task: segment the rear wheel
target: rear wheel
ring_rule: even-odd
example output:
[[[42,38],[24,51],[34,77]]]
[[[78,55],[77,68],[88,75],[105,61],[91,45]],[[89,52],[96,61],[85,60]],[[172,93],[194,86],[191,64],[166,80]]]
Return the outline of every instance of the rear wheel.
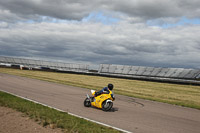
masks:
[[[113,102],[109,101],[107,103],[107,100],[103,102],[102,107],[103,112],[104,111],[108,111],[112,108],[113,104]]]
[[[86,98],[84,101],[84,106],[86,107],[90,107],[91,106],[91,102],[89,98]]]

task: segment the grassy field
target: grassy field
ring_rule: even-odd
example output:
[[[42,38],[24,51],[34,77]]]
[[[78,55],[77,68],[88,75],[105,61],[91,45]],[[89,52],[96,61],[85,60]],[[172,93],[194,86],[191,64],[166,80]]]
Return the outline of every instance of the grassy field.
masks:
[[[95,89],[99,90],[101,89],[109,83],[113,83],[115,87],[114,90],[116,94],[120,94],[129,96],[151,100],[162,102],[189,107],[193,108],[200,109],[200,86],[184,85],[175,84],[163,83],[153,82],[134,80],[125,79],[113,78],[106,77],[94,76],[75,74],[59,73],[53,72],[35,71],[27,70],[23,70],[4,68],[0,68],[0,73],[4,73],[22,76],[32,78],[53,82],[64,84],[68,85],[81,87],[91,89]]]
[[[64,132],[79,133],[84,133],[95,132],[99,133],[104,132],[115,133],[119,133],[119,131],[106,127],[90,122],[86,120],[69,115],[67,113],[61,112],[51,108],[40,105],[14,96],[0,91],[0,106],[2,106],[9,107],[21,112],[25,113],[25,114],[44,126],[50,125],[50,127],[55,128],[59,128],[63,129]]]

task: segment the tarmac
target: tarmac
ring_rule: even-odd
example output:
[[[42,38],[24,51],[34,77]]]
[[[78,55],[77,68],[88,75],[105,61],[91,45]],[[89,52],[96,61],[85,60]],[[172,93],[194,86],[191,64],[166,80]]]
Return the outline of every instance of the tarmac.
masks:
[[[99,109],[92,107],[88,108],[83,106],[83,102],[86,97],[86,93],[90,95],[90,90],[88,89],[70,86],[54,83],[28,78],[5,74],[0,73],[0,90],[5,91],[24,97],[61,110],[86,118],[106,124],[128,131],[135,133],[199,133],[200,129],[200,110],[178,106],[152,101],[119,95],[115,95],[116,100],[114,102],[113,108],[110,112],[105,112]]]

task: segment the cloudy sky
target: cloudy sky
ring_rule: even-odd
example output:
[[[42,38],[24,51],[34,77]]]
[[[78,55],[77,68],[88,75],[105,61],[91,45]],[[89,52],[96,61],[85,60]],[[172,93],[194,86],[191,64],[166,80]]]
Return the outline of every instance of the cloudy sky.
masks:
[[[200,0],[0,0],[0,56],[5,56],[22,57],[38,59],[53,60],[69,62],[92,64],[99,64],[103,63],[110,64],[118,64],[142,66],[167,67],[200,68]]]

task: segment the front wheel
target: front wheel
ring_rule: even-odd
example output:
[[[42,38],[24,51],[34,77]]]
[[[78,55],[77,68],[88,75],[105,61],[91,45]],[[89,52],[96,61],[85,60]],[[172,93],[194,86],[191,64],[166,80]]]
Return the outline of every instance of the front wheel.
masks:
[[[103,102],[102,105],[102,110],[104,111],[108,111],[112,108],[113,104],[113,102],[111,101],[107,101],[107,100]]]
[[[89,98],[86,98],[84,101],[84,106],[86,107],[90,107],[91,106],[91,102]]]

